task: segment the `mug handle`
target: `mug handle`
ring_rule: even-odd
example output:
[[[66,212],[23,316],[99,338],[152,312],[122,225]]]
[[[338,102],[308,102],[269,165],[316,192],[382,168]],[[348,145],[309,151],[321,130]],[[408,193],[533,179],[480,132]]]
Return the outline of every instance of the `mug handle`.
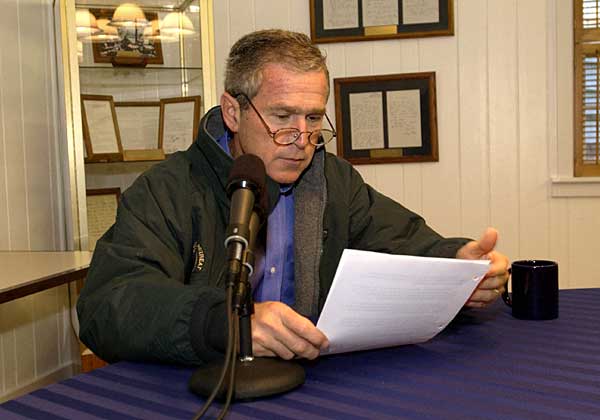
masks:
[[[510,267],[508,269],[509,278],[506,284],[505,290],[502,294],[502,298],[505,304],[509,306],[510,307],[512,307],[512,300],[511,296],[508,291],[508,283],[510,282],[511,278],[511,273],[512,271]]]

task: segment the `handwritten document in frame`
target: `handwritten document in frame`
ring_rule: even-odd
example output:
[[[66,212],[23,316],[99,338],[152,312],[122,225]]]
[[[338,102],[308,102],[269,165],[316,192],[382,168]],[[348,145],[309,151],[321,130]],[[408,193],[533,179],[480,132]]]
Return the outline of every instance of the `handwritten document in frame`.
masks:
[[[123,161],[163,160],[165,155],[159,147],[160,102],[116,102],[115,107],[121,135],[121,139],[123,150]]]
[[[310,0],[311,40],[316,43],[360,41],[380,39],[425,37],[438,36],[454,36],[454,0]]]
[[[152,103],[139,103],[135,105],[127,103],[116,103],[115,106],[121,134],[122,145],[124,150],[133,150],[158,149],[158,143],[160,108],[160,102],[154,102]]]
[[[366,92],[364,93],[358,93],[350,94],[350,113],[352,133],[352,147],[356,150],[375,149],[384,147],[383,125],[383,113],[381,97],[382,92]]]
[[[323,13],[324,29],[331,29],[357,28],[359,19],[358,10],[358,0],[323,0]]]
[[[88,230],[89,250],[93,251],[97,242],[101,237],[111,226],[115,221],[117,212],[118,202],[120,194],[120,188],[109,188],[105,189],[87,190],[87,208]]]
[[[338,155],[355,164],[438,161],[435,72],[418,73],[340,78],[334,80],[336,108],[336,127],[338,134],[337,147]]]
[[[197,134],[200,112],[200,96],[187,97],[166,99],[161,100],[160,121],[160,140],[159,144],[165,154],[171,154],[180,151],[186,150],[193,142]]]
[[[83,134],[86,152],[86,161],[90,162],[107,161],[118,161],[122,160],[122,150],[119,127],[117,121],[114,103],[112,96],[98,95],[81,95]]]

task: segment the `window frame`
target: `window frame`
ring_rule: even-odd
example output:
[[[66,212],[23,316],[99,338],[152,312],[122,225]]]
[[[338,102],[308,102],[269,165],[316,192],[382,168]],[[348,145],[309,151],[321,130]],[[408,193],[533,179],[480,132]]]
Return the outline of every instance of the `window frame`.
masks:
[[[600,12],[599,15],[599,23],[598,28],[588,29],[583,28],[583,0],[573,0],[574,13],[573,18],[574,36],[573,43],[574,77],[574,177],[600,177],[600,159],[594,164],[584,164],[583,157],[583,128],[584,115],[583,104],[583,76],[584,68],[583,63],[585,56],[594,56],[598,58],[599,62],[598,66],[597,83],[600,84]],[[597,89],[598,93],[597,104],[597,112],[598,128],[600,125],[600,85]],[[600,136],[600,127],[597,136]]]

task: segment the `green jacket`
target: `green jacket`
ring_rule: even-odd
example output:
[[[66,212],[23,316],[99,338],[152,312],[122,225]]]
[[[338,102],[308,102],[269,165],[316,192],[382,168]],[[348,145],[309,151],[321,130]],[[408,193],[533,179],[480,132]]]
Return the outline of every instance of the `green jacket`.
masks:
[[[226,261],[224,242],[230,203],[225,190],[227,177],[233,161],[215,141],[225,132],[219,108],[213,108],[202,119],[198,139],[187,151],[178,153],[144,173],[122,194],[115,223],[98,242],[84,287],[77,304],[81,339],[95,354],[110,362],[120,360],[140,360],[200,364],[222,357],[226,334],[225,297],[223,269]],[[295,310],[306,315],[317,316],[323,306],[343,250],[349,248],[410,255],[453,257],[467,239],[445,239],[428,227],[423,219],[370,187],[350,164],[320,149],[295,187]]]

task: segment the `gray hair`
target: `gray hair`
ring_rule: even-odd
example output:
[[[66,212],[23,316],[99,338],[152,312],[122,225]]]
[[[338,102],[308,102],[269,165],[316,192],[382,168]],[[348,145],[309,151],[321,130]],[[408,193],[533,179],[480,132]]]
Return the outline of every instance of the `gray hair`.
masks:
[[[329,94],[329,74],[326,64],[326,58],[316,46],[312,44],[309,37],[304,34],[280,29],[272,29],[253,32],[240,38],[232,47],[226,64],[225,77],[225,91],[234,96],[244,94],[251,99],[258,93],[262,83],[262,71],[267,64],[278,64],[283,65],[293,71],[302,72],[323,71],[326,77]],[[244,102],[240,104],[245,108],[248,105]]]

